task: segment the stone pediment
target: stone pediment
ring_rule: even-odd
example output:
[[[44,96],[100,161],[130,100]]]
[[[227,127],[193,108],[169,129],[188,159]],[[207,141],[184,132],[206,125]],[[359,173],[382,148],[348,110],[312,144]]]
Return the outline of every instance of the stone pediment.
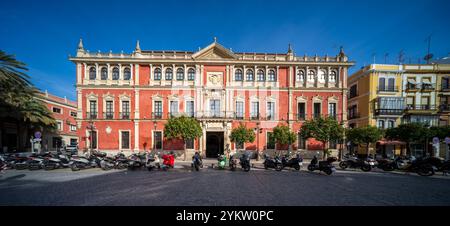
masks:
[[[194,54],[192,56],[193,59],[198,59],[219,60],[228,59],[232,60],[233,59],[237,59],[237,56],[229,50],[225,48],[221,45],[216,42],[213,42],[213,43],[206,47],[200,50]]]

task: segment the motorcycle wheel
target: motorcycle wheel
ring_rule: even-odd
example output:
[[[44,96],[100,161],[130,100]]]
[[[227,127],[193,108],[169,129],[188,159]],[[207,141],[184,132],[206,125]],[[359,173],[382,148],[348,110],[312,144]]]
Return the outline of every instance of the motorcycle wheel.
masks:
[[[344,161],[343,161],[339,163],[339,167],[344,170],[347,168],[348,168],[348,164]]]
[[[56,169],[56,166],[51,164],[49,165],[44,165],[44,169],[47,170],[52,170]]]
[[[275,166],[275,170],[278,171],[282,171],[283,167],[282,165],[278,164]]]
[[[112,168],[107,164],[105,164],[101,166],[101,169],[105,171],[109,170]]]
[[[388,165],[387,165],[381,168],[385,171],[393,171],[394,169],[394,167],[390,164]]]
[[[154,169],[152,168],[154,167],[151,166],[147,167],[148,172],[149,171],[152,171]]]
[[[299,165],[295,165],[294,168],[295,170],[299,171],[300,170],[300,166]]]
[[[76,165],[78,164],[72,164],[71,166],[71,170],[74,171],[78,171],[81,169]]]
[[[309,171],[312,171],[310,172],[314,171],[314,166],[312,165],[308,165],[308,167],[307,167]]]
[[[268,169],[269,168],[267,164],[264,164],[264,167],[267,171]]]
[[[434,169],[432,167],[428,166],[423,166],[418,168],[417,173],[421,176],[431,176],[435,174]]]
[[[322,171],[324,172],[328,175],[331,175],[332,174],[332,170],[330,168],[326,168]]]
[[[245,172],[249,172],[250,170],[250,166],[245,166],[244,169]]]
[[[367,172],[371,171],[371,166],[369,165],[363,165],[362,167],[361,165],[361,170],[365,172]]]

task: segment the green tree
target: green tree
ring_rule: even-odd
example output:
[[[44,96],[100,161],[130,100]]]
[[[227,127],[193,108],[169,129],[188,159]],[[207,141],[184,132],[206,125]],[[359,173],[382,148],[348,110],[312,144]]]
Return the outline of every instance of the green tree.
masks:
[[[324,148],[323,151],[324,153],[323,158],[326,158],[329,153],[329,142],[332,140],[339,140],[343,139],[344,131],[343,127],[333,118],[329,117],[325,118],[319,117],[321,118],[317,118],[305,121],[302,126],[300,132],[300,136],[304,139],[313,138],[321,142]]]
[[[235,143],[238,144],[250,143],[254,142],[255,138],[255,135],[252,129],[251,128],[247,128],[242,124],[241,124],[237,127],[232,129],[232,130],[230,134],[230,141]]]
[[[349,129],[347,131],[347,139],[353,143],[359,145],[366,144],[366,149],[368,155],[369,153],[369,147],[371,143],[374,143],[382,139],[383,135],[383,131],[373,126],[364,126],[366,127],[361,127]]]
[[[290,130],[289,126],[281,124],[280,124],[273,128],[273,141],[277,143],[275,144],[285,145],[289,145],[288,148],[288,154],[290,154],[292,144],[294,144],[295,143],[297,138],[296,133],[295,133],[291,131]]]
[[[407,154],[411,154],[411,146],[410,148],[411,143],[416,142],[421,143],[425,140],[428,135],[428,128],[426,128],[423,124],[419,123],[410,123],[406,124],[402,124],[397,127],[393,128],[388,128],[385,133],[385,138],[393,140],[398,140],[402,141],[406,143]]]
[[[18,130],[19,149],[23,149],[21,140],[26,134],[27,131],[32,128],[39,128],[40,130],[49,129],[54,129],[56,126],[56,122],[53,117],[51,112],[47,108],[44,103],[36,98],[40,95],[39,91],[33,86],[29,80],[29,76],[25,73],[27,69],[25,64],[19,61],[17,61],[13,55],[9,55],[3,51],[0,50],[0,119],[3,121],[12,121],[16,122]]]
[[[169,119],[165,125],[164,132],[164,137],[170,140],[175,139],[179,139],[183,140],[184,156],[184,160],[186,160],[186,140],[195,139],[202,136],[202,129],[199,122],[194,118],[183,116],[178,117],[174,117]]]

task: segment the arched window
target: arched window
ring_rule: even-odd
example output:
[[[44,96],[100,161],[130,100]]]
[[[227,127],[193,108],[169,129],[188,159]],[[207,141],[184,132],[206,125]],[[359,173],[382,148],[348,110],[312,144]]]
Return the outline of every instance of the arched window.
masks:
[[[241,69],[237,69],[235,72],[235,81],[241,81],[243,80],[243,76],[242,71]]]
[[[128,67],[124,69],[124,80],[130,80],[131,76],[131,72],[130,67],[129,69]]]
[[[331,82],[335,82],[337,77],[337,75],[336,70],[335,72],[334,70],[330,72],[329,81]]]
[[[384,129],[385,125],[384,127],[384,120],[379,120],[378,123],[378,128],[383,129]]]
[[[246,73],[246,80],[249,81],[253,81],[254,79],[254,75],[253,70],[249,69],[248,69]]]
[[[173,70],[171,68],[167,68],[165,72],[165,79],[168,80],[172,80],[173,76]]]
[[[188,80],[191,81],[195,80],[195,69],[191,68],[188,70]]]
[[[265,81],[265,76],[264,71],[260,69],[259,71],[258,69],[257,76],[258,81]]]
[[[154,71],[154,80],[161,80],[162,74],[161,69],[159,68],[155,68]]]
[[[324,70],[320,70],[319,73],[320,76],[319,79],[322,83],[323,81],[324,83],[326,75],[326,71]]]
[[[118,80],[119,78],[119,68],[118,67],[115,67],[113,68],[112,77],[113,80]]]
[[[268,75],[268,79],[266,80],[271,81],[276,81],[276,74],[274,70],[269,70]]]
[[[89,70],[89,79],[91,80],[95,80],[96,78],[96,69],[95,67],[91,67]]]
[[[106,67],[103,67],[101,70],[101,80],[107,80],[108,76],[108,72]]]
[[[313,70],[309,70],[308,73],[308,80],[314,80],[315,78],[315,71]]]
[[[304,81],[305,79],[305,74],[303,70],[298,70],[297,73],[296,77],[296,81]]]
[[[184,69],[180,68],[177,69],[176,78],[178,80],[184,80]]]

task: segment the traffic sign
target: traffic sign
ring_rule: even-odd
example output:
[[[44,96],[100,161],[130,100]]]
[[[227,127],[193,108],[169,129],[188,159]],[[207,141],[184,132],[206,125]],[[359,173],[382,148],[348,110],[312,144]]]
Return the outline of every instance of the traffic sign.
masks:
[[[450,137],[446,137],[445,139],[445,143],[448,144],[450,144]]]
[[[436,144],[440,142],[438,137],[434,137],[433,139],[433,143]]]
[[[40,131],[36,131],[34,134],[36,138],[41,138],[41,132]]]

